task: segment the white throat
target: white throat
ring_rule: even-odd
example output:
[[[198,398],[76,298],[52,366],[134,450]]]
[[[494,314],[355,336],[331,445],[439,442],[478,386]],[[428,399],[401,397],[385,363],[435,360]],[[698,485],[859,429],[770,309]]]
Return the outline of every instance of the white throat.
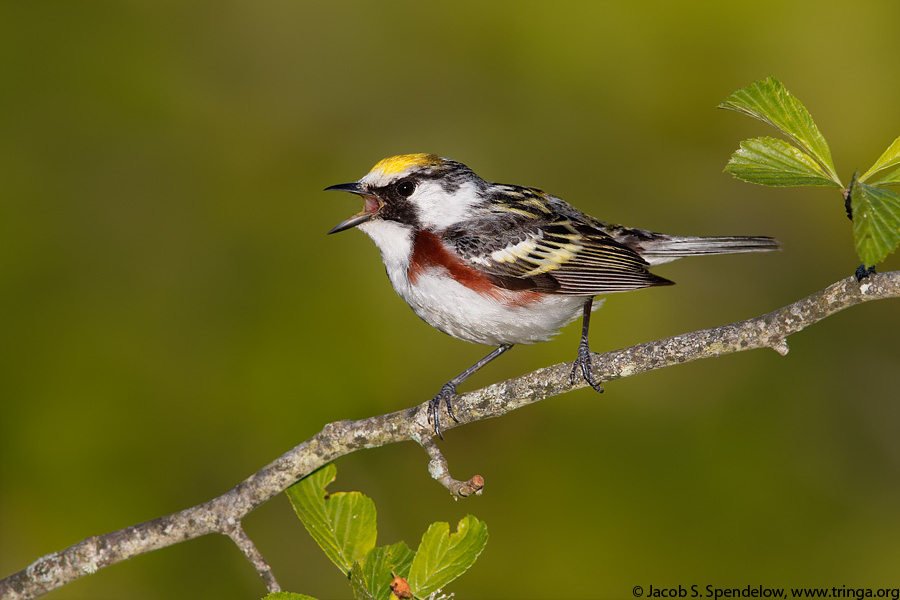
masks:
[[[389,274],[398,270],[405,272],[408,268],[412,252],[413,236],[412,227],[395,222],[375,218],[358,225],[359,229],[368,235],[380,250],[383,261]]]

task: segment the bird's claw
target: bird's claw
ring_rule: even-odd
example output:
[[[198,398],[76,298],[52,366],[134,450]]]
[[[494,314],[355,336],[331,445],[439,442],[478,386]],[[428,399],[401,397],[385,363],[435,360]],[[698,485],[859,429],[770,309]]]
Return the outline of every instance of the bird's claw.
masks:
[[[441,390],[430,400],[428,410],[428,420],[433,426],[435,434],[441,439],[443,439],[439,418],[441,405],[446,406],[447,413],[454,422],[459,422],[453,410],[453,402],[458,398],[455,387],[449,382],[442,386]]]
[[[580,343],[578,350],[578,355],[574,362],[570,378],[572,384],[574,385],[579,371],[587,383],[598,393],[602,393],[604,389],[600,383],[596,381],[593,374],[591,353],[589,347],[586,343]]]

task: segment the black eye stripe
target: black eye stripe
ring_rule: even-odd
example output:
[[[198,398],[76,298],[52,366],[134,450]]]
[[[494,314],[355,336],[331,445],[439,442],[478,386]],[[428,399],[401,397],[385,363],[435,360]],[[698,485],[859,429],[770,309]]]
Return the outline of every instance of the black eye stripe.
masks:
[[[384,203],[383,207],[379,213],[381,219],[387,220],[418,227],[419,223],[416,209],[408,199],[414,192],[418,183],[411,176],[378,188],[371,188],[371,192],[380,198]],[[408,187],[402,185],[409,183]]]

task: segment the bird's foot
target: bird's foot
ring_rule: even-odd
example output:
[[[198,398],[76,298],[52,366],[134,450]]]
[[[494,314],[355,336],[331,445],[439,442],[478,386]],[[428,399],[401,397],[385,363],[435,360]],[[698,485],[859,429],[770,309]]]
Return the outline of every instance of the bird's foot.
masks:
[[[579,370],[585,381],[598,393],[602,393],[604,390],[601,384],[595,380],[592,369],[592,362],[591,353],[588,344],[583,341],[579,344],[578,355],[573,364],[571,375],[571,383],[575,383]]]
[[[439,418],[440,414],[441,405],[445,405],[448,416],[455,422],[459,422],[454,413],[453,407],[453,403],[458,397],[455,386],[451,381],[444,384],[439,392],[430,400],[428,410],[428,419],[432,424],[436,435],[441,439],[443,439]]]

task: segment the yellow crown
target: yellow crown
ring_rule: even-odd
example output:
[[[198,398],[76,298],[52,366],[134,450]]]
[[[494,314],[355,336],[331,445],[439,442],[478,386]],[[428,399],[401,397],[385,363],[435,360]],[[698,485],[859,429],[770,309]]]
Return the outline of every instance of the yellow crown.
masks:
[[[402,172],[412,167],[421,166],[431,166],[441,164],[441,159],[437,155],[422,153],[399,155],[383,159],[372,168],[371,172],[379,171],[384,175],[390,175]]]

